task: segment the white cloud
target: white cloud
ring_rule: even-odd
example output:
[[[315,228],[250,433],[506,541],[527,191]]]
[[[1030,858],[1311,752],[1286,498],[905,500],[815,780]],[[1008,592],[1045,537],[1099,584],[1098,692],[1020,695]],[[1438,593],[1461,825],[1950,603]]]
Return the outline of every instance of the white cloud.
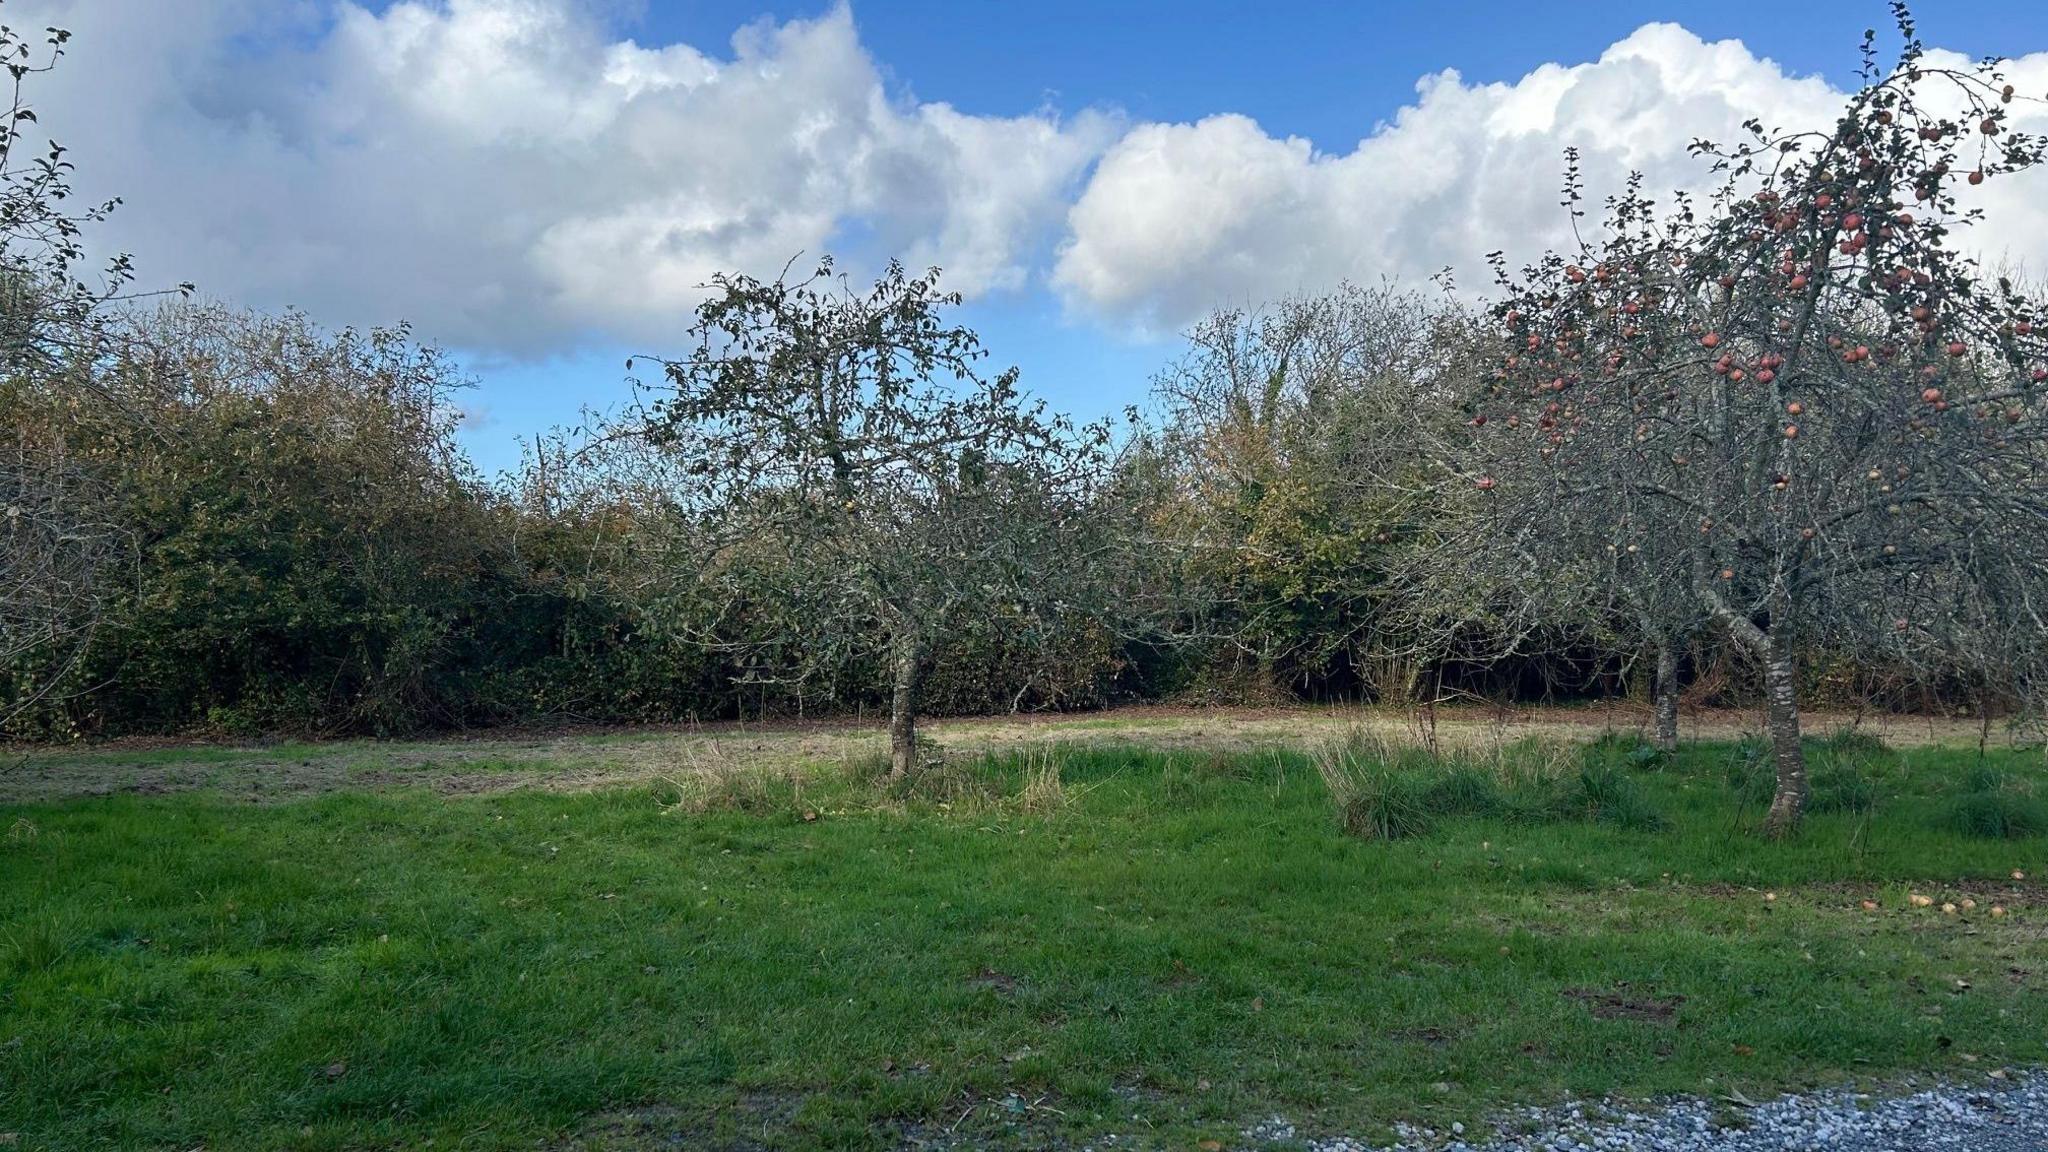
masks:
[[[77,47],[36,96],[47,122],[82,161],[81,191],[117,190],[130,202],[105,229],[111,244],[134,251],[147,274],[263,305],[297,304],[336,322],[409,318],[437,338],[490,349],[539,352],[592,332],[629,340],[671,333],[714,270],[774,273],[801,250],[817,256],[857,232],[856,254],[943,264],[950,286],[972,293],[1026,283],[1088,164],[1113,137],[1114,123],[1100,114],[978,117],[889,95],[844,8],[815,20],[745,27],[722,59],[683,44],[654,48],[616,39],[577,0],[406,0],[378,13],[347,3],[262,4],[256,0],[33,0],[8,6],[12,23],[71,27]]]
[[[1792,77],[1737,42],[1706,43],[1677,25],[1650,24],[1580,66],[1544,65],[1511,83],[1469,84],[1453,71],[1422,78],[1413,99],[1347,151],[1325,152],[1225,110],[1196,122],[1128,125],[1109,112],[979,117],[889,91],[846,9],[812,20],[748,25],[724,48],[639,44],[610,31],[589,0],[403,0],[377,12],[340,0],[6,0],[15,27],[68,26],[77,34],[69,61],[31,86],[40,111],[80,164],[80,192],[127,196],[104,236],[137,256],[147,282],[197,281],[204,291],[266,307],[293,303],[332,323],[411,319],[428,336],[490,353],[547,355],[587,338],[665,344],[715,270],[772,274],[795,254],[843,250],[862,269],[889,255],[947,268],[949,285],[973,295],[1051,285],[1072,314],[1117,327],[1170,330],[1217,306],[1389,275],[1415,280],[1450,264],[1466,287],[1485,287],[1484,253],[1499,247],[1522,259],[1569,239],[1557,192],[1564,148],[1582,149],[1585,185],[1596,201],[1640,169],[1653,190],[1702,186],[1707,170],[1684,150],[1693,137],[1733,138],[1749,116],[1780,124],[1828,123],[1844,96],[1820,79]],[[1996,224],[1975,237],[1988,254],[2048,266],[2048,177],[2029,175],[1980,190]],[[2012,66],[2025,91],[2048,92],[2048,53]],[[2048,126],[2038,104],[2014,106],[2036,131]]]
[[[1153,328],[1177,326],[1221,303],[1243,304],[1350,279],[1421,278],[1449,265],[1467,288],[1486,288],[1485,253],[1502,248],[1518,261],[1570,242],[1570,220],[1559,205],[1564,149],[1576,145],[1595,218],[1600,197],[1621,190],[1630,171],[1642,171],[1652,193],[1710,185],[1708,167],[1685,150],[1694,138],[1737,139],[1749,117],[1784,126],[1826,126],[1838,114],[1846,95],[1817,78],[1796,78],[1734,41],[1707,43],[1677,25],[1651,24],[1609,48],[1596,62],[1573,66],[1544,65],[1511,84],[1467,85],[1454,71],[1426,77],[1417,85],[1418,98],[1343,155],[1318,152],[1303,139],[1276,139],[1242,116],[1218,115],[1190,124],[1146,124],[1133,129],[1106,153],[1069,215],[1070,233],[1058,257],[1054,280],[1071,309]],[[2040,261],[2048,255],[2048,179],[2033,173],[1985,184],[1982,199],[1999,226],[1972,238],[1982,249]],[[2048,54],[2015,62],[2010,71],[2027,91],[2048,90]],[[2036,105],[2015,105],[2036,132],[2048,124]],[[1930,61],[1962,67],[1960,57]]]

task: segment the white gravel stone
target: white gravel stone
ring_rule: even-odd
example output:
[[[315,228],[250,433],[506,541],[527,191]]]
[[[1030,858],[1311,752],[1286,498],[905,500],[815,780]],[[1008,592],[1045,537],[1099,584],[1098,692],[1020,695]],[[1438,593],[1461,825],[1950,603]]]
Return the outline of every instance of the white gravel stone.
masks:
[[[1986,1087],[1943,1084],[1905,1095],[1879,1098],[1846,1090],[1786,1096],[1745,1108],[1697,1098],[1672,1099],[1638,1112],[1620,1101],[1578,1102],[1552,1108],[1518,1110],[1495,1118],[1497,1130],[1510,1134],[1477,1144],[1463,1140],[1463,1125],[1453,1125],[1448,1136],[1427,1135],[1409,1126],[1396,1126],[1399,1141],[1384,1152],[1909,1152],[1966,1149],[1970,1152],[2048,1152],[2048,1073],[2014,1072]],[[1294,1127],[1278,1116],[1244,1132],[1255,1143],[1291,1143]],[[1369,1146],[1349,1135],[1308,1141],[1309,1152],[1353,1152]],[[1713,1117],[1732,1106],[1743,1122],[1737,1127],[1717,1128]]]

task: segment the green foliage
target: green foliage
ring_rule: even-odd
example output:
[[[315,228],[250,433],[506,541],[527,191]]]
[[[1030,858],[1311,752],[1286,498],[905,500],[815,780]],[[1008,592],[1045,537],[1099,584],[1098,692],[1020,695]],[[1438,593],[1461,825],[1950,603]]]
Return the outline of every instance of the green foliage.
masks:
[[[0,381],[0,418],[65,462],[113,551],[79,659],[47,644],[0,669],[14,699],[28,698],[55,664],[70,668],[64,683],[7,724],[9,735],[49,738],[155,733],[380,735],[519,722],[675,722],[747,716],[882,712],[890,700],[881,608],[826,593],[814,570],[837,561],[766,531],[712,559],[691,548],[659,548],[672,507],[632,498],[604,456],[538,449],[521,476],[495,484],[474,473],[453,438],[465,379],[445,357],[399,330],[327,332],[302,316],[262,317],[209,306],[131,318],[127,348],[94,385],[115,404],[78,404],[76,390],[26,378]],[[1217,605],[1244,618],[1192,617],[1174,624],[1217,643],[1160,646],[1116,632],[1020,558],[999,582],[1032,597],[993,596],[995,611],[948,610],[926,653],[923,709],[936,714],[1095,707],[1121,697],[1210,690],[1402,693],[1446,668],[1391,657],[1415,641],[1377,587],[1421,542],[1387,531],[1386,521],[1425,514],[1378,504],[1371,487],[1340,483],[1327,469],[1369,447],[1330,437],[1370,435],[1381,392],[1303,375],[1253,409],[1187,407],[1157,492],[1119,489],[1156,531],[1232,541],[1230,548],[1195,550],[1189,569],[1131,563],[1127,601]],[[1615,734],[1589,754],[1636,772],[1664,765],[1665,756],[1633,735]],[[1496,667],[1506,681],[1548,684],[1557,646],[1538,644]],[[1854,778],[1816,768],[1816,801],[1862,808],[1874,798]],[[1877,780],[1867,737],[1837,736],[1816,755],[1860,758],[1859,775]],[[668,593],[645,595],[656,564]],[[1502,804],[1541,807],[1504,787]],[[1040,542],[1016,555],[1064,555]],[[1377,315],[1355,300],[1357,326]],[[1751,763],[1746,787],[1767,785]]]
[[[1012,371],[983,374],[980,339],[946,315],[959,298],[896,265],[861,293],[831,271],[790,283],[719,274],[653,405],[592,441],[538,443],[520,476],[478,477],[455,442],[464,377],[445,356],[399,329],[327,332],[301,315],[251,316],[216,307],[110,314],[133,275],[123,256],[87,274],[83,235],[111,209],[69,197],[69,160],[21,157],[14,128],[0,126],[0,232],[0,417],[11,434],[0,461],[9,573],[42,571],[41,590],[10,575],[0,634],[0,734],[45,739],[154,733],[383,735],[501,723],[680,721],[740,716],[870,713],[893,705],[892,676],[930,713],[1093,707],[1123,696],[1407,697],[1426,683],[1523,699],[1580,692],[1640,643],[1599,583],[1620,573],[1586,562],[1614,533],[1528,532],[1588,502],[1508,483],[1478,504],[1467,477],[1444,487],[1445,444],[1514,443],[1548,476],[1604,437],[1532,438],[1475,369],[1529,377],[1544,387],[1511,399],[1554,409],[1559,355],[1594,363],[1621,294],[1712,275],[1745,349],[1778,348],[1784,296],[1747,246],[1778,209],[1740,197],[1658,239],[1639,188],[1617,197],[1614,262],[1574,284],[1561,255],[1530,271],[1532,298],[1494,324],[1431,293],[1355,286],[1212,316],[1156,382],[1161,420],[1121,446],[1032,402]],[[1949,571],[1973,617],[1963,633],[1897,619],[1885,596],[1846,594],[1802,643],[1862,672],[1975,696],[2039,659],[2039,631],[2005,626],[2044,566],[2027,559],[2039,533],[2004,532],[1981,554],[2008,572]],[[1981,484],[1969,452],[1996,450],[2010,473],[1994,502],[1903,500],[1879,518],[1857,482],[1797,489],[1845,496],[1868,573],[1888,573],[1902,515],[1939,555],[1966,510],[2042,504],[2036,439],[1979,439],[1968,402],[1928,426],[1921,383],[1872,391],[1867,366],[1824,373],[1850,406],[1818,404],[1801,445],[1857,410],[1927,432],[1905,487]],[[1642,294],[1634,327],[1668,332],[1612,351],[1656,388],[1608,390],[1593,426],[1673,485],[1758,483],[1778,468],[1700,470],[1685,452],[1639,452],[1640,405],[1696,405],[1630,348],[1693,349],[1700,292]],[[2039,310],[2008,287],[1971,296],[1975,272],[1941,254],[1939,228],[1927,231],[1939,328],[2000,349],[2008,373],[2042,346],[2015,325]],[[1884,199],[1908,173],[1888,161],[1850,173],[1788,152],[1767,180],[1798,200],[1823,187]],[[1883,787],[1875,749],[1842,745],[1814,770],[1816,805],[1868,812]],[[1534,811],[1563,801],[1471,774],[1428,782],[1431,808]],[[1904,117],[1854,127],[1898,162],[1945,156],[1955,146],[1911,135]],[[20,86],[56,65],[64,33],[38,43],[0,28]],[[1868,334],[1870,318],[1830,306],[1796,329],[1807,342]],[[1620,735],[1591,755],[1632,772],[1667,766],[1664,753]],[[1643,540],[1719,549],[1691,511]],[[1921,340],[1885,372],[1960,369]],[[1896,76],[1852,98],[1852,120],[1904,98]],[[1901,449],[1857,430],[1854,480]],[[1764,430],[1775,461],[1779,400],[1738,389],[1770,416],[1727,426]],[[1826,213],[1799,218],[1799,244],[1835,244]],[[1728,770],[1746,796],[1768,783],[1753,759]],[[2038,143],[2006,134],[2007,165],[2032,164]],[[1570,802],[1602,813],[1621,803],[1603,785]],[[1529,581],[1530,546],[1569,554]],[[1481,506],[1503,510],[1505,531],[1473,530]],[[1773,487],[1751,494],[1776,525],[1782,502]],[[1832,300],[1855,281],[1817,265]],[[1654,506],[1616,505],[1630,534]],[[1690,563],[1656,577],[1671,588],[1689,584]],[[1912,302],[1899,284],[1881,303],[1894,314]],[[1486,542],[1507,546],[1507,564],[1482,562]]]
[[[617,546],[636,511],[588,497],[554,460],[539,458],[516,492],[476,476],[453,439],[466,379],[440,352],[414,343],[405,330],[326,332],[302,316],[267,317],[211,307],[176,307],[131,319],[131,354],[98,383],[113,404],[78,404],[69,389],[0,380],[0,420],[54,445],[95,480],[91,513],[122,550],[112,559],[95,627],[65,686],[11,721],[10,734],[41,737],[195,732],[244,737],[284,732],[395,735],[430,729],[526,721],[677,721],[825,709],[874,709],[886,700],[886,673],[877,660],[853,652],[815,681],[797,684],[781,674],[812,636],[767,594],[722,603],[686,599],[655,605],[621,594],[644,559]],[[1101,705],[1109,693],[1118,647],[1103,629],[1065,626],[1034,631],[1006,618],[986,618],[937,639],[929,706],[942,712]],[[25,696],[46,656],[31,650],[8,673]],[[767,589],[785,582],[756,575],[739,582]]]
[[[75,458],[112,470],[101,517],[120,526],[133,551],[122,565],[133,577],[116,584],[81,679],[96,689],[66,705],[88,731],[178,730],[204,726],[241,734],[289,728],[393,731],[435,719],[431,678],[465,639],[457,632],[492,575],[485,527],[494,512],[465,487],[452,446],[455,376],[436,353],[410,345],[403,331],[325,334],[298,317],[263,319],[214,310],[172,309],[143,322],[134,337],[150,353],[122,361],[103,384],[116,402],[89,409],[67,404],[65,392],[16,387],[3,398],[13,421],[61,434]]]
[[[1090,640],[1091,625],[1124,607],[1105,592],[1106,509],[1096,490],[1109,474],[1109,426],[1078,426],[1020,393],[1016,368],[985,376],[979,338],[946,315],[961,297],[939,290],[937,268],[915,277],[894,261],[870,289],[856,292],[827,259],[808,275],[764,281],[740,274],[717,274],[688,331],[689,352],[661,363],[666,382],[654,401],[599,429],[595,446],[633,445],[617,457],[631,466],[618,480],[645,514],[623,537],[647,554],[617,585],[657,612],[681,604],[725,617],[762,608],[781,628],[709,630],[690,617],[662,621],[679,637],[737,653],[766,680],[829,685],[852,664],[886,660],[897,772],[915,762],[915,724],[935,661],[965,650],[988,654],[1046,646],[1060,635]]]

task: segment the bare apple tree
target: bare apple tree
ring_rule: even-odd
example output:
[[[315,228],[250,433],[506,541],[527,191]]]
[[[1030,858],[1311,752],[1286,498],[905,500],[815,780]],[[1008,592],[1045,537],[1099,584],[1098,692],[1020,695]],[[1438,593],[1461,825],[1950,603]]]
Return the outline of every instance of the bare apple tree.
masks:
[[[985,354],[975,333],[942,317],[960,299],[937,288],[937,271],[914,277],[895,264],[866,292],[855,292],[827,261],[808,277],[765,282],[741,275],[718,276],[691,332],[696,346],[684,357],[662,360],[667,391],[643,414],[648,443],[672,464],[667,549],[688,549],[691,594],[698,602],[769,603],[802,634],[776,646],[797,677],[874,651],[889,665],[892,776],[915,771],[922,686],[941,640],[965,623],[997,619],[1048,628],[1102,608],[1106,521],[1098,516],[1097,490],[1109,471],[1107,426],[1077,426],[1021,396],[1014,368],[989,377],[977,370]]]
[[[1888,69],[1866,36],[1864,84],[1829,131],[1773,131],[1753,122],[1742,145],[1693,147],[1724,179],[1704,204],[1683,196],[1658,207],[1635,182],[1609,200],[1605,235],[1502,279],[1498,351],[1470,403],[1460,482],[1483,494],[1498,532],[1544,541],[1535,551],[1555,576],[1603,580],[1653,628],[1710,620],[1762,667],[1778,786],[1763,830],[1781,836],[1798,825],[1807,791],[1799,718],[1800,653],[1816,642],[1953,665],[1991,653],[2009,671],[2037,667],[2048,587],[2048,350],[2035,330],[2041,308],[2006,280],[1988,280],[1955,245],[1959,229],[1977,219],[1966,189],[2037,163],[2041,141],[2005,126],[2014,91],[1993,61],[1965,71],[1930,66],[1904,7],[1897,9],[1904,47]],[[1572,169],[1564,201],[1577,220],[1583,197]]]
[[[1468,498],[1444,502],[1457,513],[1444,518],[1436,567],[1446,572],[1432,581],[1485,579],[1474,573],[1492,573],[1491,584],[1506,590],[1553,635],[1561,633],[1628,670],[1643,656],[1649,657],[1654,739],[1660,749],[1678,747],[1682,655],[1705,621],[1688,583],[1669,581],[1655,569],[1655,544],[1642,538],[1616,539],[1615,523],[1645,523],[1643,510],[1615,506],[1627,493],[1611,486],[1562,484],[1568,474],[1552,467],[1555,451],[1501,452],[1498,432],[1473,434],[1466,442],[1454,482],[1469,489]],[[1551,413],[1539,411],[1525,416],[1489,394],[1469,417],[1468,429],[1483,429],[1500,419],[1511,437],[1531,420],[1547,441]]]
[[[67,684],[99,628],[103,584],[123,536],[115,527],[101,522],[93,513],[104,498],[91,471],[72,459],[65,445],[20,426],[0,448],[0,731]]]
[[[46,139],[38,153],[31,138],[39,121],[26,96],[31,80],[56,68],[70,37],[63,29],[48,29],[39,44],[0,24],[0,65],[6,69],[8,105],[0,111],[0,408],[11,425],[0,448],[0,731],[57,688],[76,665],[98,623],[105,569],[120,540],[96,509],[103,494],[94,471],[67,449],[62,432],[37,415],[64,411],[67,405],[104,403],[96,378],[106,352],[105,307],[122,296],[133,277],[126,255],[110,257],[96,274],[89,270],[84,231],[112,211],[117,201],[74,207],[71,201],[71,164],[62,145]]]

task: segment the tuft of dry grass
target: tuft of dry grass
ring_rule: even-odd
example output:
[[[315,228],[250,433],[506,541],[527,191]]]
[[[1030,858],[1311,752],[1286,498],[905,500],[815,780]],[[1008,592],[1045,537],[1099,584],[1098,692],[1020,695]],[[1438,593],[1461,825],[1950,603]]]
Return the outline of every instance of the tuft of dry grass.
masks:
[[[1015,804],[1022,811],[1041,815],[1057,811],[1069,802],[1069,793],[1062,776],[1064,757],[1055,749],[1033,749],[1023,759],[1021,784],[1015,798]]]
[[[689,770],[659,777],[671,794],[658,802],[664,812],[675,814],[702,814],[714,812],[734,812],[758,815],[784,811],[805,811],[805,774],[801,768],[785,765],[743,763],[728,759],[704,760],[696,764]]]
[[[1394,840],[1424,834],[1430,823],[1420,790],[1414,777],[1399,770],[1400,748],[1385,735],[1363,729],[1352,729],[1340,743],[1318,750],[1312,759],[1329,795],[1340,826],[1346,833],[1363,839]]]

